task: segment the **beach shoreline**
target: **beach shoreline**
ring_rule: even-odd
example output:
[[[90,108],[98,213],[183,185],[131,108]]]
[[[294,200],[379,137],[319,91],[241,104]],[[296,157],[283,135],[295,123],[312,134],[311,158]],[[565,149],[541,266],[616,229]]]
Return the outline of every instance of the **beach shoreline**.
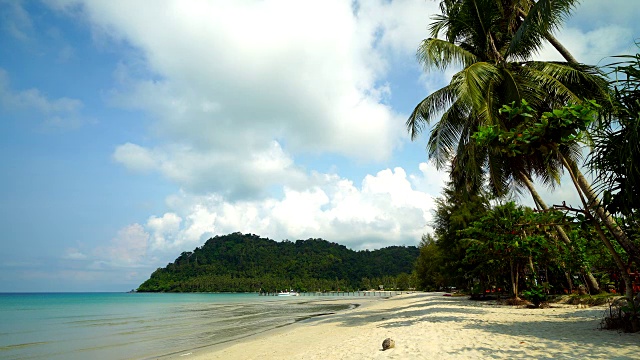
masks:
[[[377,297],[379,296],[373,296],[369,297],[322,297],[309,300],[312,302],[321,302],[325,303],[329,302],[334,304],[349,305],[349,307],[343,310],[329,313],[316,314],[282,325],[270,329],[266,329],[259,332],[241,336],[241,337],[210,345],[207,345],[192,349],[178,351],[160,356],[149,357],[141,360],[159,359],[157,360],[174,359],[206,359],[211,354],[221,352],[228,348],[236,346],[243,346],[243,344],[254,341],[265,340],[271,337],[276,337],[280,335],[314,323],[316,321],[321,321],[330,317],[348,313],[357,309],[362,309],[374,303],[388,299],[389,296]]]
[[[308,359],[462,359],[492,358],[497,359],[529,358],[568,359],[637,359],[640,342],[640,334],[628,334],[600,329],[600,321],[608,307],[604,306],[585,308],[580,306],[555,304],[545,309],[535,309],[498,305],[493,301],[480,302],[461,297],[446,297],[441,293],[413,293],[372,301],[361,299],[338,299],[347,303],[361,303],[359,307],[329,315],[315,317],[227,343],[174,354],[165,358],[195,360],[240,359],[275,359],[285,357]],[[382,341],[389,337],[395,340],[396,347],[386,351],[381,350]]]

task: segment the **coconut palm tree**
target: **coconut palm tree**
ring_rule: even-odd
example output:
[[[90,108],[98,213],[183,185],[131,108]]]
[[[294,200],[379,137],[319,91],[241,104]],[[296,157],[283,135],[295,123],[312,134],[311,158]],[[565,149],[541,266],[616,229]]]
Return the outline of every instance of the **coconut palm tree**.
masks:
[[[615,91],[615,114],[611,117],[602,120],[594,130],[594,150],[590,155],[589,165],[596,173],[599,180],[598,190],[603,191],[607,207],[611,212],[628,216],[640,210],[640,53],[633,55],[621,55],[614,57],[615,62],[606,67],[610,69],[614,79],[611,84]]]
[[[531,192],[530,179],[534,176],[551,186],[557,181],[563,164],[557,158],[554,164],[547,159],[507,159],[473,142],[471,136],[480,126],[492,124],[507,128],[513,126],[499,110],[502,105],[525,100],[540,114],[571,101],[578,102],[585,98],[602,98],[606,96],[606,84],[595,68],[578,64],[573,57],[550,35],[578,1],[542,0],[537,2],[529,0],[445,0],[440,3],[442,14],[437,16],[430,29],[432,37],[423,41],[418,51],[418,57],[427,70],[458,66],[463,69],[454,74],[449,84],[428,96],[417,105],[406,124],[413,140],[439,115],[441,119],[433,125],[428,143],[429,156],[439,169],[452,162],[451,173],[459,188],[476,191],[486,179],[497,193],[503,193],[509,188],[527,187]],[[534,54],[542,45],[546,38],[571,62],[541,62],[532,60]],[[573,163],[580,152],[574,149],[566,154]],[[561,238],[567,239],[560,230]],[[540,206],[545,204],[536,200]]]
[[[549,0],[537,2],[521,0],[443,0],[440,5],[442,14],[435,17],[435,21],[430,28],[432,37],[423,41],[418,50],[418,58],[427,70],[436,69],[443,70],[452,66],[462,66],[461,70],[454,75],[449,84],[428,96],[416,106],[406,124],[413,140],[438,116],[442,115],[431,131],[428,145],[429,155],[441,169],[450,159],[459,146],[467,144],[472,133],[479,125],[494,124],[508,125],[503,122],[507,118],[498,113],[502,105],[525,100],[541,113],[565,104],[568,100],[579,101],[586,97],[590,98],[606,96],[602,90],[606,85],[595,68],[572,63],[542,62],[531,60],[536,51],[540,48],[544,34],[554,27],[553,21],[563,18],[562,13],[568,11],[576,1],[553,1]],[[537,5],[525,9],[540,19],[544,13],[547,18],[536,22],[527,17],[523,18],[520,4]],[[544,3],[566,3],[552,8],[556,11],[544,12],[538,8]],[[523,31],[523,25],[533,23],[528,31]],[[439,39],[441,32],[445,38]]]

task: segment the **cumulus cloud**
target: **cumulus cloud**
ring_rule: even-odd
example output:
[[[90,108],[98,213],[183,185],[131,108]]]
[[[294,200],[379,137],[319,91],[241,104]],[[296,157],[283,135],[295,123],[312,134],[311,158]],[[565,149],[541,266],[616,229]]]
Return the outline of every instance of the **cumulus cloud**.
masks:
[[[635,19],[637,12],[637,5],[634,1],[620,0],[610,0],[605,2],[601,1],[582,1],[576,8],[563,27],[557,30],[555,35],[558,39],[572,54],[578,61],[586,64],[602,66],[610,62],[608,57],[615,55],[637,53],[637,48],[634,43],[640,32],[640,27]],[[565,61],[562,57],[551,45],[547,44],[540,53],[540,58],[544,60]]]
[[[116,161],[120,163],[130,170],[138,172],[146,172],[157,168],[159,159],[154,155],[152,151],[148,149],[132,143],[127,143],[117,146],[112,158]]]
[[[116,146],[112,159],[133,171],[155,172],[177,184],[183,191],[168,201],[169,212],[148,218],[145,228],[149,233],[149,246],[157,251],[197,245],[207,236],[235,231],[252,232],[277,238],[327,237],[361,248],[417,240],[428,227],[433,197],[447,176],[422,163],[417,173],[407,174],[404,169],[392,167],[364,177],[359,185],[339,174],[320,174],[295,162],[299,156],[334,155],[355,162],[383,163],[407,139],[403,126],[406,116],[389,106],[390,88],[387,77],[391,62],[411,59],[419,42],[428,36],[429,15],[437,12],[437,1],[326,1],[319,3],[295,1],[213,1],[185,2],[167,0],[150,7],[146,2],[117,1],[103,2],[72,0],[51,0],[50,5],[87,19],[95,36],[128,50],[113,72],[116,85],[109,92],[108,101],[115,106],[143,111],[154,119],[149,131],[156,141],[152,147],[130,141]],[[574,33],[571,27],[558,36],[580,39],[582,48],[567,44],[578,55],[592,52],[594,43],[607,36],[623,36],[625,29],[609,26]],[[451,72],[423,78],[426,87],[432,91],[446,83]]]
[[[173,213],[166,213],[161,217],[151,216],[148,220],[146,226],[152,233],[152,238],[151,247],[155,249],[162,249],[166,248],[168,242],[173,242],[175,237],[179,230],[182,218]]]
[[[369,1],[360,3],[338,0],[315,3],[295,1],[257,2],[200,1],[194,2],[165,1],[155,6],[131,1],[91,2],[62,0],[49,2],[56,8],[74,12],[90,21],[94,34],[115,44],[134,47],[113,72],[118,85],[110,91],[109,101],[115,106],[140,109],[154,116],[155,121],[150,130],[164,142],[153,148],[131,142],[119,145],[112,157],[130,169],[157,171],[187,190],[199,193],[222,192],[234,198],[265,196],[264,190],[277,183],[297,188],[309,175],[294,165],[294,154],[332,154],[363,162],[386,161],[406,137],[403,127],[405,116],[394,111],[387,103],[390,91],[385,79],[391,54],[398,51],[413,58],[416,46],[425,35],[425,23],[417,18],[438,6],[430,2],[400,1]]]
[[[272,197],[259,200],[226,201],[222,196],[213,194],[199,196],[183,192],[170,197],[166,204],[172,210],[161,217],[151,217],[145,226],[152,239],[152,249],[174,252],[188,250],[200,245],[211,236],[239,231],[245,233],[257,233],[277,240],[288,239],[301,239],[321,237],[332,241],[336,241],[356,249],[373,249],[400,243],[408,245],[417,244],[422,234],[430,230],[431,212],[434,206],[433,197],[427,193],[416,189],[416,184],[423,186],[429,182],[422,171],[409,175],[401,168],[383,170],[373,175],[367,175],[358,186],[350,180],[329,174],[316,174],[315,185],[302,189],[285,188],[281,198]]]

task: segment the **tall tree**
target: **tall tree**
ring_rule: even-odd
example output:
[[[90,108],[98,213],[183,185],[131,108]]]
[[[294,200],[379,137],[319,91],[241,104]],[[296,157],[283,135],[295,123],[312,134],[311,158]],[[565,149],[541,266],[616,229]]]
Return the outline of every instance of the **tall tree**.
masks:
[[[422,236],[422,237],[419,247],[420,252],[415,267],[415,275],[417,278],[418,287],[423,290],[437,290],[446,285],[444,281],[445,278],[442,272],[442,260],[443,256],[442,251],[439,247],[434,237],[429,234],[427,234]]]
[[[480,220],[490,208],[489,198],[482,193],[472,194],[456,191],[450,182],[442,191],[442,196],[436,199],[436,207],[433,224],[437,247],[440,251],[440,265],[443,273],[447,274],[448,282],[444,285],[449,286],[466,287],[467,283],[466,274],[468,270],[463,261],[468,245],[462,240],[466,237],[461,233],[476,221]]]
[[[546,159],[508,159],[471,140],[471,135],[482,125],[495,124],[507,129],[514,126],[499,110],[502,105],[524,100],[541,114],[570,101],[578,102],[585,98],[606,98],[606,83],[595,68],[578,64],[573,57],[554,40],[551,33],[570,12],[578,1],[546,0],[445,0],[440,2],[441,14],[434,17],[435,21],[430,28],[432,37],[423,41],[418,51],[418,57],[427,70],[461,66],[448,85],[428,96],[417,105],[406,124],[413,140],[439,115],[441,119],[432,127],[428,145],[429,156],[439,169],[452,162],[451,173],[457,187],[476,192],[486,179],[497,193],[504,193],[507,189],[526,186],[531,192],[530,179],[534,176],[551,186],[558,178],[562,163],[557,160],[554,164]],[[533,56],[546,40],[550,40],[569,62],[548,62],[532,61]],[[558,228],[561,239],[568,241],[562,230]]]
[[[590,155],[589,165],[597,174],[599,190],[603,192],[606,205],[610,212],[628,216],[640,210],[640,53],[633,55],[622,55],[615,57],[616,61],[608,66],[614,79],[610,82],[614,92],[614,111],[612,116],[602,119],[593,130],[594,148]]]
[[[544,36],[557,23],[576,1],[542,1],[538,3],[520,0],[443,0],[440,5],[442,14],[434,17],[435,21],[431,26],[431,38],[424,40],[418,50],[418,57],[427,70],[436,69],[443,70],[451,66],[462,66],[462,70],[454,74],[449,84],[428,96],[416,106],[406,124],[413,140],[440,115],[440,120],[432,127],[428,145],[429,156],[440,169],[452,160],[457,160],[455,165],[474,163],[479,166],[465,168],[470,186],[479,184],[483,177],[482,168],[487,162],[486,149],[478,149],[470,139],[471,134],[481,125],[498,124],[508,128],[507,117],[498,112],[502,105],[525,100],[541,113],[550,110],[571,100],[578,102],[585,98],[599,99],[606,96],[606,84],[595,68],[573,63],[543,62],[530,60],[540,47]],[[522,4],[532,4],[538,6],[527,8],[529,16],[522,18]],[[550,3],[551,12],[538,9],[542,3]],[[489,174],[489,179],[505,179],[501,174]],[[437,38],[442,33],[445,39]]]
[[[596,104],[590,102],[583,105],[569,105],[544,114],[538,119],[531,115],[532,109],[524,102],[521,107],[514,108],[505,105],[505,112],[512,116],[522,117],[518,127],[509,130],[505,130],[495,126],[482,127],[473,137],[482,146],[488,147],[508,157],[528,157],[534,154],[547,158],[557,158],[563,162],[580,196],[584,210],[591,220],[600,220],[609,230],[622,248],[636,263],[640,263],[640,253],[637,245],[627,238],[617,236],[624,233],[618,225],[599,203],[597,197],[574,162],[570,163],[566,158],[567,149],[573,148],[584,137],[586,128],[593,122]],[[600,227],[599,222],[594,224],[597,234],[610,252],[624,277],[626,273],[626,267]]]

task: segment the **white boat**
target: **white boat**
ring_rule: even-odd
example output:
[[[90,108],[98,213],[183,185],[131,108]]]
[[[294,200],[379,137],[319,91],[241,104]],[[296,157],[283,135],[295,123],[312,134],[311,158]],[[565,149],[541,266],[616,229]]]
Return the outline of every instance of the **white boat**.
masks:
[[[295,291],[291,290],[289,291],[282,291],[278,293],[278,296],[299,296],[299,293]]]

